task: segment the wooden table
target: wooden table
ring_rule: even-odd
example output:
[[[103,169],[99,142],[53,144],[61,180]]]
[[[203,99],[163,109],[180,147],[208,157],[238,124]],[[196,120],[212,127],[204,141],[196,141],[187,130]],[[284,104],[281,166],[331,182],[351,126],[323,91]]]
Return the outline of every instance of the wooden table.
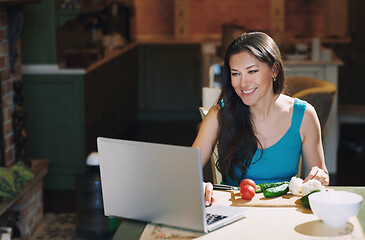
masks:
[[[363,204],[357,216],[350,219],[347,226],[343,227],[344,232],[350,232],[349,234],[345,233],[341,236],[334,237],[335,232],[342,231],[340,228],[333,228],[326,226],[309,210],[299,207],[250,207],[247,217],[241,220],[208,234],[204,235],[198,239],[220,239],[229,235],[230,239],[234,239],[239,236],[246,239],[273,239],[354,239],[354,235],[360,239],[365,239],[363,231],[365,228],[365,204]],[[134,221],[130,220],[124,220],[121,224],[114,236],[112,240],[127,239],[139,239],[146,226],[145,222]],[[365,187],[329,187],[337,191],[347,191],[361,194],[365,200]],[[223,204],[228,201],[228,199],[218,199],[218,204]],[[216,195],[223,196],[221,193]]]

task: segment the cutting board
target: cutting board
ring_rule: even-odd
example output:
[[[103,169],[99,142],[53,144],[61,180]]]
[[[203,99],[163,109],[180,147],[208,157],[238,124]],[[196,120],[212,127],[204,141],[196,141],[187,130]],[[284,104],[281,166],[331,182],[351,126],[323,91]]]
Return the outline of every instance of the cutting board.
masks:
[[[268,198],[264,197],[263,193],[256,193],[253,199],[249,200],[245,200],[241,198],[239,191],[214,191],[214,196],[219,200],[225,199],[225,201],[229,201],[229,205],[233,206],[242,207],[302,207],[300,200],[301,196],[297,196],[290,193],[284,195],[279,197],[273,198]]]

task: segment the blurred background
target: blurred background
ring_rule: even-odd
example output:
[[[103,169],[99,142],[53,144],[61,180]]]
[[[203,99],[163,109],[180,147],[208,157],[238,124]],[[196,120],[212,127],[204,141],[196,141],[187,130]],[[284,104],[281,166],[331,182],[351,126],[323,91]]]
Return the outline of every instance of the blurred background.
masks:
[[[361,0],[255,0],[92,0],[0,0],[0,61],[2,96],[2,117],[0,162],[1,166],[9,166],[16,162],[31,159],[46,159],[47,174],[43,177],[39,191],[43,194],[38,204],[44,212],[77,212],[77,187],[75,181],[91,168],[86,163],[87,156],[96,150],[96,137],[100,136],[190,146],[195,138],[201,119],[198,108],[203,105],[204,88],[215,89],[220,87],[222,63],[225,49],[232,40],[247,31],[262,31],[269,34],[278,44],[282,52],[287,76],[304,76],[321,79],[332,83],[338,88],[329,114],[327,130],[323,137],[326,159],[331,176],[331,185],[365,185],[362,175],[365,164],[365,101],[363,73],[365,62],[365,27],[362,18],[365,13],[365,2]],[[205,168],[204,177],[209,180],[211,169]],[[20,83],[18,90],[13,89],[14,82]],[[15,124],[14,112],[19,113]]]

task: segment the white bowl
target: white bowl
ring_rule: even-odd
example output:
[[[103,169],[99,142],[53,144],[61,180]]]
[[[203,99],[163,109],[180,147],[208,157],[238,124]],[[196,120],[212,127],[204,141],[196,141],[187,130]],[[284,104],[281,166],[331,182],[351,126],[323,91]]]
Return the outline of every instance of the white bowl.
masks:
[[[334,226],[338,226],[345,225],[349,219],[357,214],[361,206],[363,198],[359,195],[354,193],[342,191],[323,191],[310,194],[308,198],[312,210],[315,215],[322,220],[325,224]]]

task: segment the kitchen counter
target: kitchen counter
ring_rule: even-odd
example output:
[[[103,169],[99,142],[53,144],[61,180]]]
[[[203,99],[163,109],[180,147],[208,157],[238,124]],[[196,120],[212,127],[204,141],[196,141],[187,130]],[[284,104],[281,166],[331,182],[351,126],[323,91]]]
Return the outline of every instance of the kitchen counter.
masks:
[[[94,70],[112,60],[129,51],[137,46],[137,43],[131,43],[120,49],[116,49],[111,51],[106,54],[106,56],[92,63],[89,67],[84,69],[80,68],[70,69],[72,68],[60,68],[58,64],[22,64],[22,73],[27,75],[36,74],[52,74],[79,75],[83,75],[93,71]]]

